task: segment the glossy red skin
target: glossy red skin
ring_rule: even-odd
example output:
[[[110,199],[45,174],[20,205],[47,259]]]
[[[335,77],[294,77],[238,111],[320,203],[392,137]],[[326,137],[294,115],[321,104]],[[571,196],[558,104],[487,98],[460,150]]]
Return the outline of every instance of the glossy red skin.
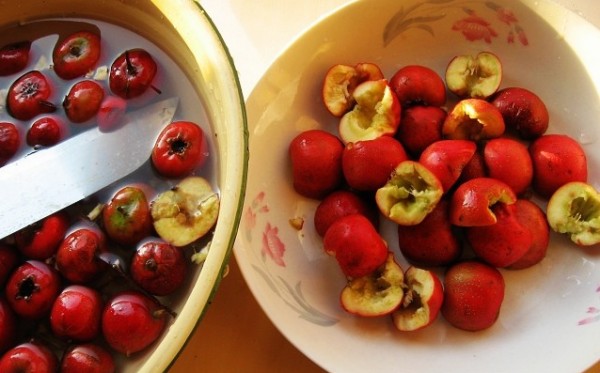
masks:
[[[548,128],[549,122],[549,114],[546,106],[539,96],[532,92],[526,89],[518,87],[508,87],[499,91],[490,98],[490,102],[499,109],[504,119],[507,128],[515,132],[522,138],[526,140],[532,140],[544,134]]]
[[[115,373],[115,363],[111,354],[104,348],[97,344],[91,343],[85,343],[70,347],[66,350],[61,360],[60,369],[60,373],[79,373],[83,372],[92,373]]]
[[[109,76],[109,85],[111,92],[120,97],[125,99],[129,99],[137,97],[143,94],[150,87],[157,72],[157,65],[153,58],[146,50],[136,49],[127,50],[117,57],[111,66]]]
[[[525,199],[520,199],[515,202],[517,210],[516,217],[521,224],[528,229],[532,236],[532,243],[524,255],[519,258],[516,262],[508,266],[509,269],[521,269],[528,268],[542,261],[546,255],[550,239],[550,229],[544,212],[537,204]]]
[[[17,332],[17,320],[14,313],[5,299],[0,295],[0,356],[7,350],[13,346],[16,340]]]
[[[99,259],[98,255],[106,251],[105,241],[102,233],[94,229],[88,228],[80,228],[68,234],[59,246],[56,256],[56,266],[59,272],[68,280],[77,284],[81,284],[89,282],[98,276],[106,267],[106,263]]]
[[[102,318],[102,333],[107,343],[116,351],[124,354],[128,356],[144,349],[154,342],[161,334],[166,325],[167,313],[156,304],[153,300],[138,292],[128,291],[116,295],[107,302],[103,311]]]
[[[63,126],[56,117],[43,117],[36,120],[27,131],[26,140],[27,145],[34,147],[45,147],[57,144],[63,136]]]
[[[352,188],[359,191],[374,191],[381,187],[386,183],[395,167],[401,162],[408,159],[408,157],[401,143],[391,136],[382,136],[372,140],[359,141],[345,145],[342,155],[342,170],[347,184]]]
[[[437,106],[443,106],[446,101],[446,88],[443,79],[433,70],[425,66],[417,65],[410,65],[400,68],[392,77],[389,83],[401,104],[403,109],[416,105]]]
[[[400,251],[407,260],[415,265],[424,266],[439,266],[448,265],[456,261],[461,255],[463,250],[462,245],[457,232],[450,222],[449,217],[449,202],[443,198],[421,223],[411,226],[406,226],[398,225],[397,229],[398,233],[398,239]]]
[[[61,339],[79,341],[81,342],[93,340],[99,334],[101,314],[103,307],[103,302],[100,293],[92,288],[80,285],[70,285],[62,291],[54,302],[50,312],[50,326],[54,335]]]
[[[0,288],[3,287],[10,274],[17,264],[19,259],[16,248],[0,242]]]
[[[379,212],[372,203],[368,203],[365,199],[352,191],[344,190],[339,190],[333,192],[325,197],[316,208],[313,220],[316,231],[322,238],[327,230],[335,221],[344,216],[355,214],[362,214],[368,218],[372,223],[374,227],[378,227],[379,219]]]
[[[326,232],[323,239],[324,249],[327,253],[334,256],[338,263],[343,273],[350,278],[358,278],[372,273],[386,261],[388,254],[388,250],[387,245],[370,221],[364,216],[360,214],[354,214],[340,218],[333,223]]]
[[[110,239],[122,245],[130,246],[136,244],[144,238],[149,236],[152,232],[153,224],[148,201],[143,190],[135,186],[126,186],[116,192],[112,198],[102,210],[102,218],[104,230]]]
[[[402,113],[401,123],[397,131],[396,136],[403,145],[407,152],[416,157],[428,146],[433,143],[442,139],[442,126],[447,114],[445,110],[439,107],[418,105],[406,108]]]
[[[6,122],[0,122],[0,167],[10,160],[17,152],[21,144],[21,141],[19,131],[16,126],[12,123]]]
[[[98,83],[92,80],[83,80],[77,82],[71,87],[62,104],[66,115],[71,122],[78,123],[83,123],[95,117],[99,110],[105,95],[103,87]]]
[[[195,170],[204,165],[208,156],[208,146],[206,141],[204,132],[199,126],[192,122],[184,121],[175,121],[166,126],[160,133],[152,151],[151,158],[154,167],[160,175],[170,178],[181,178],[190,174]]]
[[[23,229],[15,233],[15,241],[19,249],[23,255],[30,259],[45,260],[53,256],[56,252],[60,243],[62,242],[69,227],[69,217],[64,212],[57,212],[45,218],[41,221]]]
[[[5,291],[7,300],[10,306],[16,314],[27,319],[39,319],[47,315],[60,290],[60,278],[57,272],[51,267],[43,262],[31,260],[25,262],[15,269],[8,280]]]
[[[419,158],[419,162],[433,173],[439,180],[445,193],[449,191],[459,178],[464,168],[473,156],[477,148],[475,142],[467,140],[441,140],[435,142],[424,149]]]
[[[462,171],[458,181],[459,184],[475,178],[486,177],[488,176],[488,172],[485,163],[484,157],[482,153],[481,148],[478,148],[469,161],[465,166]]]
[[[514,139],[503,137],[489,140],[484,147],[483,154],[488,176],[502,181],[511,187],[515,194],[520,195],[524,193],[530,186],[533,178],[533,166],[531,158],[526,145]]]
[[[316,199],[320,199],[332,192],[340,187],[343,181],[342,160],[342,155],[344,147],[340,139],[328,132],[321,130],[308,130],[297,135],[289,144],[289,156],[291,161],[293,186],[296,192],[305,197]]]
[[[501,268],[507,267],[513,264],[522,257],[529,249],[533,243],[533,236],[529,229],[521,223],[517,216],[517,208],[514,203],[509,205],[505,204],[497,204],[491,207],[497,219],[496,223],[491,225],[470,227],[466,228],[466,238],[476,255],[490,265]]]
[[[477,331],[486,329],[492,326],[498,318],[504,297],[505,285],[502,274],[495,268],[489,265],[475,261],[466,261],[454,265],[447,270],[444,277],[444,299],[441,310],[443,316],[452,326],[469,331]]]
[[[509,186],[503,182],[492,178],[485,177],[471,179],[459,185],[453,193],[450,200],[450,220],[452,224],[465,227],[491,225],[496,223],[496,219],[491,207],[497,204],[503,203],[507,204],[514,203],[517,197]]]
[[[49,101],[52,94],[52,87],[48,79],[43,73],[34,70],[24,74],[15,81],[10,87],[7,93],[6,108],[9,114],[13,117],[20,120],[29,120],[38,115],[44,113],[51,113],[56,111],[56,106]]]
[[[178,290],[184,282],[186,278],[188,270],[186,259],[181,249],[161,241],[147,241],[140,245],[137,249],[131,261],[130,268],[130,273],[133,280],[142,288],[153,295],[164,296],[171,294]]]
[[[127,101],[120,97],[108,95],[103,100],[96,116],[98,127],[102,132],[109,132],[118,128],[124,124],[123,118],[127,109]]]
[[[539,137],[530,144],[529,149],[533,165],[533,189],[541,196],[547,199],[561,186],[572,181],[579,181],[586,182],[588,175],[586,154],[580,144],[575,140],[567,135],[559,134],[549,134]]]
[[[31,45],[31,41],[22,41],[3,46],[0,50],[0,76],[5,76],[18,73],[26,67],[29,61],[29,54]]]
[[[36,342],[26,342],[14,347],[5,353],[0,360],[0,372],[11,373],[53,373],[57,372],[59,363],[57,358],[47,345]]]
[[[53,51],[53,68],[56,74],[63,79],[69,80],[86,75],[89,71],[93,70],[101,55],[101,38],[98,34],[88,31],[80,31],[67,36],[65,39],[58,42]]]

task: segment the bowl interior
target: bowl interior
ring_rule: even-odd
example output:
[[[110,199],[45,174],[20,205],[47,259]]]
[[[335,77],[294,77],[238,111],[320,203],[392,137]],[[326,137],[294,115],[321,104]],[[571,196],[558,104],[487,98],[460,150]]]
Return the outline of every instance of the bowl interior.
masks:
[[[216,158],[214,168],[215,178],[221,201],[219,218],[209,245],[210,249],[201,270],[196,271],[192,279],[190,288],[173,307],[178,316],[171,322],[159,341],[143,352],[128,359],[123,371],[164,371],[172,362],[201,318],[221,279],[231,252],[240,217],[247,172],[247,133],[245,107],[239,82],[232,59],[221,37],[209,17],[196,1],[149,1],[130,1],[114,0],[91,2],[76,2],[65,0],[46,2],[24,0],[16,6],[4,6],[0,19],[0,27],[4,28],[39,20],[52,19],[84,19],[102,21],[123,27],[149,40],[176,62],[202,101],[201,105],[209,124],[215,146]]]
[[[595,67],[600,56],[588,46],[600,42],[599,30],[575,14],[549,1],[496,2],[430,1],[406,1],[383,0],[376,2],[354,1],[317,22],[297,39],[274,61],[247,100],[251,148],[250,173],[245,207],[235,252],[242,272],[252,291],[266,313],[287,338],[310,358],[328,370],[352,372],[369,370],[392,371],[406,367],[416,370],[435,371],[454,367],[463,371],[554,370],[583,370],[598,359],[600,352],[596,339],[600,329],[600,273],[596,270],[600,260],[600,252],[594,248],[578,248],[554,233],[547,257],[537,266],[521,271],[503,271],[507,285],[507,292],[499,320],[491,329],[477,333],[462,332],[451,327],[441,318],[427,329],[410,334],[398,333],[388,319],[359,319],[344,312],[339,304],[339,294],[346,282],[335,261],[323,253],[321,240],[315,232],[312,220],[317,201],[300,197],[292,188],[287,148],[292,138],[302,131],[319,127],[337,134],[337,120],[327,113],[321,101],[321,83],[327,69],[335,64],[377,63],[389,79],[400,66],[419,64],[431,67],[443,76],[447,63],[456,55],[491,51],[500,57],[504,71],[502,87],[521,86],[537,92],[550,110],[550,133],[566,133],[581,142],[588,156],[589,180],[597,189],[600,185],[597,117],[600,113],[600,79]],[[406,270],[408,264],[400,255],[394,226],[386,221],[381,227],[385,238]],[[305,222],[300,230],[296,226],[299,220]],[[448,107],[457,101],[450,96]]]

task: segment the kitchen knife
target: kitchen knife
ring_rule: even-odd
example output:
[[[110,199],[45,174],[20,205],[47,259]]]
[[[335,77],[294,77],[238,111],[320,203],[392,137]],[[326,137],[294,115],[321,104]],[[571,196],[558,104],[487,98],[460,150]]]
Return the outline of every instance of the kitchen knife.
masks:
[[[161,130],[173,119],[178,103],[178,98],[171,98],[147,106],[125,115],[124,124],[111,132],[101,132],[97,126],[52,147],[40,150],[0,167],[0,239],[76,202],[135,171],[150,158],[152,148]]]

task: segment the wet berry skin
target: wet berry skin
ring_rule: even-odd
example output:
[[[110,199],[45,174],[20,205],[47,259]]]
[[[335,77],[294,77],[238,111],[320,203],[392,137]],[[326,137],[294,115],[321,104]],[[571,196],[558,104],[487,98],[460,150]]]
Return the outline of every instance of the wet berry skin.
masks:
[[[64,289],[59,295],[55,301],[51,310],[50,317],[50,323],[51,329],[54,335],[63,339],[79,341],[89,341],[95,338],[99,334],[101,313],[103,304],[101,296],[99,292],[91,288],[80,285],[71,285]]]
[[[6,298],[10,306],[16,314],[27,319],[39,319],[47,315],[60,290],[60,276],[53,268],[43,262],[34,260],[30,260],[17,267],[12,274],[9,279],[6,286]]]
[[[131,261],[130,272],[133,280],[145,290],[155,295],[163,296],[171,294],[179,288],[186,278],[187,270],[186,260],[181,249],[162,241],[156,242],[149,241],[142,244],[136,251]]]
[[[26,342],[12,348],[5,353],[0,360],[0,372],[7,373],[53,373],[58,371],[58,359],[50,349],[46,345],[36,342]]]
[[[115,373],[115,363],[111,354],[104,348],[99,345],[92,343],[87,343],[69,347],[61,359],[60,373],[79,373],[83,372],[92,373]]]
[[[108,265],[97,257],[106,250],[104,236],[100,231],[90,228],[81,228],[68,234],[59,246],[56,256],[56,265],[59,271],[65,278],[74,283],[80,284],[87,283],[93,280],[103,272]]]
[[[107,343],[115,350],[128,356],[144,349],[154,342],[161,334],[165,327],[168,314],[152,299],[136,291],[125,291],[115,296],[106,303],[102,316],[102,332]]]

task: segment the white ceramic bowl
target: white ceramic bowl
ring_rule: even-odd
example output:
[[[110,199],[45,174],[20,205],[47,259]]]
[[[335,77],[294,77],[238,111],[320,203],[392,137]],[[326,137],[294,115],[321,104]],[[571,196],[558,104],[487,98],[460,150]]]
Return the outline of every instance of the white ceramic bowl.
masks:
[[[346,281],[334,260],[323,253],[321,240],[315,233],[312,220],[317,201],[300,197],[292,188],[287,144],[301,131],[316,128],[337,132],[337,121],[322,106],[320,89],[324,75],[330,66],[340,63],[376,62],[388,78],[402,65],[419,64],[431,67],[442,75],[452,56],[490,50],[503,61],[504,75],[502,86],[523,86],[539,94],[550,110],[551,122],[548,133],[566,133],[581,142],[588,156],[590,183],[600,188],[600,158],[598,118],[600,114],[599,30],[579,16],[549,1],[529,0],[517,2],[440,0],[430,1],[363,0],[352,2],[323,18],[300,36],[278,57],[259,82],[247,100],[250,137],[249,185],[235,253],[242,272],[253,294],[278,329],[307,356],[328,371],[350,372],[437,371],[485,372],[529,371],[582,371],[600,358],[600,252],[598,247],[577,248],[564,237],[553,234],[547,257],[535,267],[520,271],[502,271],[506,281],[506,297],[497,323],[488,330],[472,333],[453,328],[441,317],[430,327],[414,333],[399,333],[388,318],[360,319],[344,312],[339,303],[339,294]],[[384,237],[405,268],[407,264],[399,252],[394,226],[386,222],[382,226]],[[288,221],[297,218],[305,220],[301,231],[292,227]]]
[[[158,341],[146,350],[127,359],[119,359],[119,371],[130,372],[163,372],[173,362],[206,310],[224,274],[231,253],[241,214],[246,180],[248,156],[246,113],[238,77],[230,54],[214,24],[198,2],[190,0],[154,0],[132,1],[126,0],[86,1],[57,0],[40,2],[35,0],[25,0],[10,5],[4,4],[0,16],[0,27],[8,27],[20,23],[45,19],[68,19],[81,18],[111,23],[136,33],[152,42],[178,64],[202,102],[192,102],[201,108],[213,135],[214,149],[212,170],[221,201],[218,221],[215,227],[207,258],[202,266],[196,266],[188,288],[182,293],[173,308],[177,314]]]

